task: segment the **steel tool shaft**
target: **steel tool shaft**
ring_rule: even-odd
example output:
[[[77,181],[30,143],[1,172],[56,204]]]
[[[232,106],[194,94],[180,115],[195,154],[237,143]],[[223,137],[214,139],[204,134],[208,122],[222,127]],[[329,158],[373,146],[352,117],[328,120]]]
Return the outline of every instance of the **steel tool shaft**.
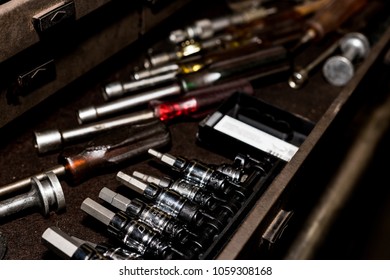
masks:
[[[309,77],[310,72],[313,70],[329,57],[332,53],[334,53],[339,46],[339,42],[338,41],[334,43],[323,52],[315,59],[304,67],[296,67],[295,71],[293,73],[290,77],[288,81],[288,83],[291,88],[298,89],[302,87],[307,81]]]
[[[39,208],[42,215],[47,216],[52,211],[62,211],[65,207],[65,199],[61,185],[56,175],[52,173],[47,173],[39,180],[33,176],[30,180],[31,189],[30,191],[8,199],[4,201],[0,201],[0,218],[3,218],[31,208]]]
[[[135,127],[128,131],[129,133],[123,141],[123,137],[119,142],[89,147],[78,154],[69,156],[63,155],[59,156],[59,165],[52,167],[45,171],[34,175],[0,187],[0,197],[23,189],[30,186],[31,177],[35,177],[38,179],[43,178],[45,173],[51,172],[58,176],[66,176],[65,179],[71,184],[77,184],[96,174],[108,172],[120,166],[126,162],[143,154],[146,154],[148,149],[155,147],[162,147],[170,143],[170,134],[165,125],[160,122],[154,122],[146,125]]]

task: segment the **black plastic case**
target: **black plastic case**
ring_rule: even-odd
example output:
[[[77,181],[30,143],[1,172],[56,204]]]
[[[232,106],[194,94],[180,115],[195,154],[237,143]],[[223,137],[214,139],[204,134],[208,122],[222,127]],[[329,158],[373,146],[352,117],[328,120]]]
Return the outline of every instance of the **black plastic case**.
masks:
[[[203,145],[217,151],[222,154],[231,157],[238,153],[246,153],[256,158],[272,155],[287,162],[289,161],[315,125],[310,121],[268,104],[259,99],[243,93],[236,93],[230,98],[215,112],[204,119],[199,125],[199,130],[197,134],[197,138],[200,142]]]
[[[266,103],[255,97],[242,93],[237,92],[222,105],[218,110],[207,117],[200,123],[197,138],[203,146],[229,157],[236,156],[242,154],[251,159],[252,170],[243,188],[250,190],[245,200],[241,205],[240,209],[229,222],[228,224],[202,257],[207,259],[211,259],[218,255],[219,251],[238,227],[254,204],[295,153],[306,138],[314,126],[312,122]]]

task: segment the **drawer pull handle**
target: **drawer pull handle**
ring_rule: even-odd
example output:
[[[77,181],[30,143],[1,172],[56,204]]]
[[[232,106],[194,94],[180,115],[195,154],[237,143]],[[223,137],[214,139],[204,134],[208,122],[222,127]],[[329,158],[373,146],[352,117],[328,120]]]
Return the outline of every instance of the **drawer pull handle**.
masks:
[[[75,16],[76,12],[74,1],[70,1],[55,7],[48,11],[38,14],[33,17],[33,24],[35,28],[38,33],[44,33],[61,24],[61,25],[68,21],[72,21],[75,20]]]

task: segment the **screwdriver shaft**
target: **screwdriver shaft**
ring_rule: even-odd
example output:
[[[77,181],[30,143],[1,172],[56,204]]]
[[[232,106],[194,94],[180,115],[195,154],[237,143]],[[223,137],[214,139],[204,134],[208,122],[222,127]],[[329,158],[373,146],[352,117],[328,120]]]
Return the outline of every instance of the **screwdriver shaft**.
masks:
[[[302,87],[302,86],[306,81],[309,77],[310,72],[324,61],[333,53],[334,53],[339,46],[339,41],[336,41],[315,59],[303,68],[297,68],[297,69],[290,77],[288,82],[291,88],[297,89]]]
[[[82,140],[89,139],[108,130],[113,130],[114,128],[123,127],[136,124],[145,121],[151,120],[155,118],[153,110],[146,109],[135,113],[126,114],[126,115],[97,122],[91,124],[81,125],[77,127],[65,130],[53,129],[42,131],[38,131],[34,132],[34,138],[35,146],[39,153],[44,153],[56,151],[61,149],[68,144],[76,143]]]
[[[61,165],[57,165],[41,173],[36,174],[17,181],[4,186],[0,187],[0,197],[24,189],[29,186],[31,177],[35,177],[40,181],[46,173],[52,172],[59,177],[65,174],[67,182],[73,184],[77,184],[86,179],[99,173],[110,172],[112,168],[116,168],[126,161],[147,153],[147,149],[161,147],[167,145],[170,141],[170,133],[163,123],[157,121],[132,127],[131,128],[123,141],[123,137],[107,144],[88,147],[78,154],[69,156],[63,154],[58,158]]]
[[[78,119],[80,124],[90,122],[95,120],[99,118],[103,118],[129,109],[147,103],[152,100],[160,99],[169,96],[173,96],[178,95],[182,93],[182,89],[179,83],[174,83],[174,84],[145,92],[144,92],[129,96],[97,106],[93,106],[87,107],[78,111]]]

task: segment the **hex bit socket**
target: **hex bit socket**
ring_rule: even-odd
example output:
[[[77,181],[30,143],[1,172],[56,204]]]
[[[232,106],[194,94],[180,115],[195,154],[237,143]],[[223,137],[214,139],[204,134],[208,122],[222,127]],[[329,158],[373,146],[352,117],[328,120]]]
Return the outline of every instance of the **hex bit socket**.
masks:
[[[224,201],[215,197],[212,193],[203,189],[199,186],[193,183],[191,183],[183,179],[174,180],[170,178],[166,177],[160,179],[156,177],[150,176],[137,171],[133,172],[133,176],[140,179],[145,182],[153,183],[163,188],[169,189],[178,193],[184,197],[192,201],[208,210],[213,211],[217,207],[218,203],[223,203]]]
[[[187,229],[184,224],[179,222],[172,216],[159,209],[154,205],[145,203],[141,200],[136,198],[131,200],[118,193],[114,192],[107,188],[103,188],[99,194],[99,198],[109,203],[116,208],[123,211],[131,217],[140,220],[159,232],[165,235],[174,242],[178,244],[186,244],[191,238],[196,236]]]
[[[119,181],[126,186],[142,195],[151,201],[153,201],[156,206],[163,211],[179,219],[183,222],[189,223],[193,226],[200,226],[204,221],[207,214],[203,211],[202,211],[201,207],[190,201],[179,194],[175,192],[170,190],[166,190],[156,185],[152,184],[145,183],[125,173],[120,171],[118,172],[116,177],[118,181]]]
[[[103,260],[108,259],[99,252],[93,247],[86,243],[81,243],[64,232],[56,227],[48,227],[42,235],[42,243],[47,247],[54,252],[59,256],[64,259],[89,260]]]
[[[88,197],[83,202],[81,206],[82,210],[106,225],[109,233],[116,238],[130,249],[144,256],[151,256],[165,259],[180,258],[184,257],[181,253],[171,246],[171,244],[156,231],[146,224],[138,220],[130,218],[121,211],[116,214]]]

